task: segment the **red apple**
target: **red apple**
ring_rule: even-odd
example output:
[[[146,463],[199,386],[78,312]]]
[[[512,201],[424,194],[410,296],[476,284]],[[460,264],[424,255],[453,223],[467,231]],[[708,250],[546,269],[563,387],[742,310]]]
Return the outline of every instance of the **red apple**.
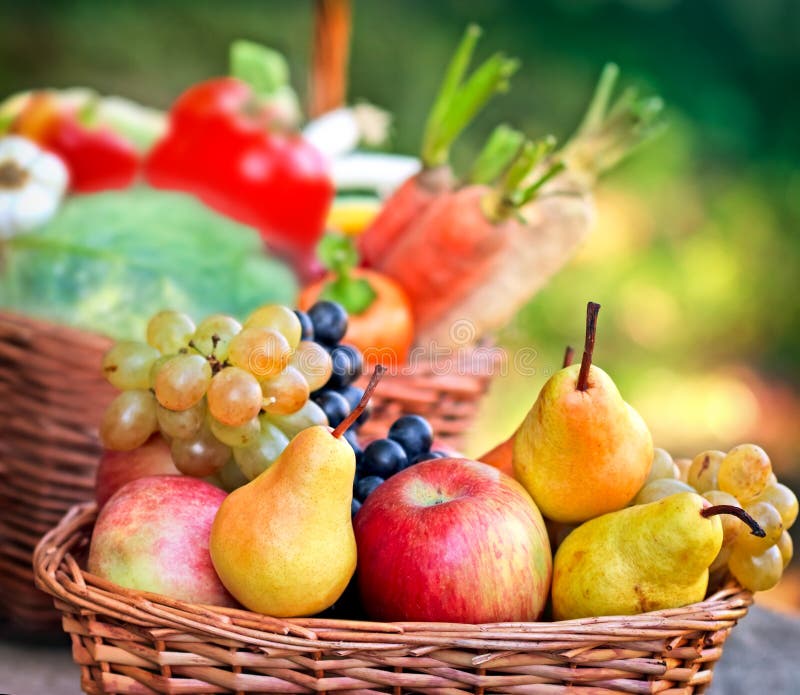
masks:
[[[173,463],[169,445],[160,434],[155,434],[143,445],[135,449],[127,451],[118,451],[106,450],[101,457],[97,468],[95,484],[95,498],[100,509],[116,491],[128,482],[147,476],[160,475],[182,475]]]
[[[124,587],[152,592],[193,603],[233,606],[237,604],[223,586],[213,567],[208,547],[211,525],[226,493],[209,483],[187,476],[150,476],[127,483],[110,498],[98,516],[92,537],[88,563],[89,571]]]
[[[365,610],[372,618],[388,621],[421,621],[479,623],[536,620],[543,610],[550,587],[552,559],[546,528],[538,508],[523,487],[510,477],[485,464],[463,459],[436,459],[413,465],[384,482],[369,496],[353,521],[358,549],[358,583]]]

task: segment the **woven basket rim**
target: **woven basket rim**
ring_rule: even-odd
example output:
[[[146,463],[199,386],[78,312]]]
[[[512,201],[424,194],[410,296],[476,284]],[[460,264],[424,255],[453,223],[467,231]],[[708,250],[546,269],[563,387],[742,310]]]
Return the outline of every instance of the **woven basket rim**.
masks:
[[[697,631],[716,631],[732,627],[745,615],[753,600],[752,593],[735,584],[730,584],[700,602],[683,607],[626,616],[604,616],[566,621],[497,623],[473,625],[459,623],[387,622],[317,618],[280,619],[240,609],[193,604],[156,594],[124,588],[81,569],[70,552],[78,543],[88,541],[86,533],[97,517],[96,503],[74,505],[56,526],[43,537],[34,551],[33,564],[37,586],[55,598],[86,613],[99,613],[144,626],[201,633],[213,638],[231,639],[255,646],[273,646],[338,650],[355,649],[390,649],[436,643],[444,647],[474,648],[488,650],[529,650],[544,642],[568,642],[577,647],[602,641],[619,642],[665,638]]]

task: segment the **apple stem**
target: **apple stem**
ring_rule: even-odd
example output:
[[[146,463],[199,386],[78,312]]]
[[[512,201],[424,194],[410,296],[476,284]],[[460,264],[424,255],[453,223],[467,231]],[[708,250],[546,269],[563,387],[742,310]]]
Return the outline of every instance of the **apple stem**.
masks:
[[[563,361],[563,368],[570,366],[573,362],[574,355],[574,351],[573,347],[568,345],[565,350]]]
[[[708,506],[699,512],[703,517],[708,518],[715,515],[724,514],[729,514],[734,515],[750,527],[751,531],[751,535],[762,538],[766,536],[766,533],[756,520],[751,517],[746,511],[739,507],[732,505],[723,505]]]
[[[386,370],[383,365],[376,365],[374,372],[369,382],[359,403],[341,423],[333,430],[332,435],[337,438],[341,437],[344,433],[355,421],[360,416],[367,406],[375,389]]]
[[[581,366],[576,386],[577,390],[584,391],[588,390],[588,378],[591,365],[595,341],[597,317],[600,309],[600,305],[594,302],[587,303],[586,327],[585,342]]]

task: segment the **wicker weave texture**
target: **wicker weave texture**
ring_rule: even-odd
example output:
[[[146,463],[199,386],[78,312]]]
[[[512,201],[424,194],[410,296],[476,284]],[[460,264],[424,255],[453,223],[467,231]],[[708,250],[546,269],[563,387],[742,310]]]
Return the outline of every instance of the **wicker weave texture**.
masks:
[[[517,693],[530,695],[636,693],[688,694],[705,692],[730,629],[745,615],[753,596],[737,587],[728,587],[696,605],[634,616],[598,618],[562,622],[479,625],[416,623],[380,623],[315,619],[280,620],[240,610],[203,607],[123,588],[82,571],[79,559],[84,556],[96,514],[93,504],[74,507],[58,526],[42,539],[33,557],[38,585],[53,596],[63,615],[63,628],[71,636],[74,660],[81,666],[81,685],[87,693],[303,693],[326,692],[458,695],[464,693]]]
[[[33,549],[43,534],[54,526],[72,505],[93,499],[94,477],[101,449],[96,428],[106,407],[116,393],[101,376],[101,357],[111,343],[107,337],[0,311],[0,615],[6,615],[28,631],[51,629],[59,621],[49,598],[34,588],[31,561]],[[418,413],[430,420],[439,442],[458,449],[478,410],[480,399],[488,388],[492,372],[490,361],[480,361],[472,372],[454,375],[446,374],[424,361],[412,368],[386,374],[373,400],[373,414],[362,430],[364,438],[384,437],[391,422],[404,413]]]

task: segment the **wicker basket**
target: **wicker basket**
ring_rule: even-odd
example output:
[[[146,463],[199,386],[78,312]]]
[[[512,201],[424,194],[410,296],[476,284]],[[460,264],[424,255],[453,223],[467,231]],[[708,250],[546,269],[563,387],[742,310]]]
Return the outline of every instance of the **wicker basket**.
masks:
[[[25,630],[36,631],[53,628],[58,622],[49,598],[35,589],[31,568],[32,550],[43,534],[54,526],[72,505],[93,499],[95,471],[101,449],[97,436],[97,426],[105,408],[116,393],[103,379],[100,366],[102,355],[111,342],[105,337],[54,324],[0,312],[0,617],[5,614]],[[480,398],[487,391],[492,373],[491,360],[476,360],[473,373],[445,375],[425,361],[410,370],[387,374],[373,400],[373,414],[362,430],[365,438],[384,436],[391,422],[402,413],[419,413],[430,420],[440,442],[458,448],[478,409]]]
[[[353,694],[420,692],[441,695],[464,693],[525,693],[529,695],[635,693],[685,694],[706,692],[729,631],[746,613],[753,595],[733,585],[695,605],[634,616],[597,618],[564,622],[479,625],[419,623],[381,623],[318,619],[280,620],[240,610],[193,605],[152,594],[128,590],[80,570],[79,559],[85,555],[97,509],[91,504],[74,507],[41,541],[33,555],[37,584],[54,598],[72,642],[74,659],[81,667],[81,684],[86,693],[304,693],[346,691]]]

